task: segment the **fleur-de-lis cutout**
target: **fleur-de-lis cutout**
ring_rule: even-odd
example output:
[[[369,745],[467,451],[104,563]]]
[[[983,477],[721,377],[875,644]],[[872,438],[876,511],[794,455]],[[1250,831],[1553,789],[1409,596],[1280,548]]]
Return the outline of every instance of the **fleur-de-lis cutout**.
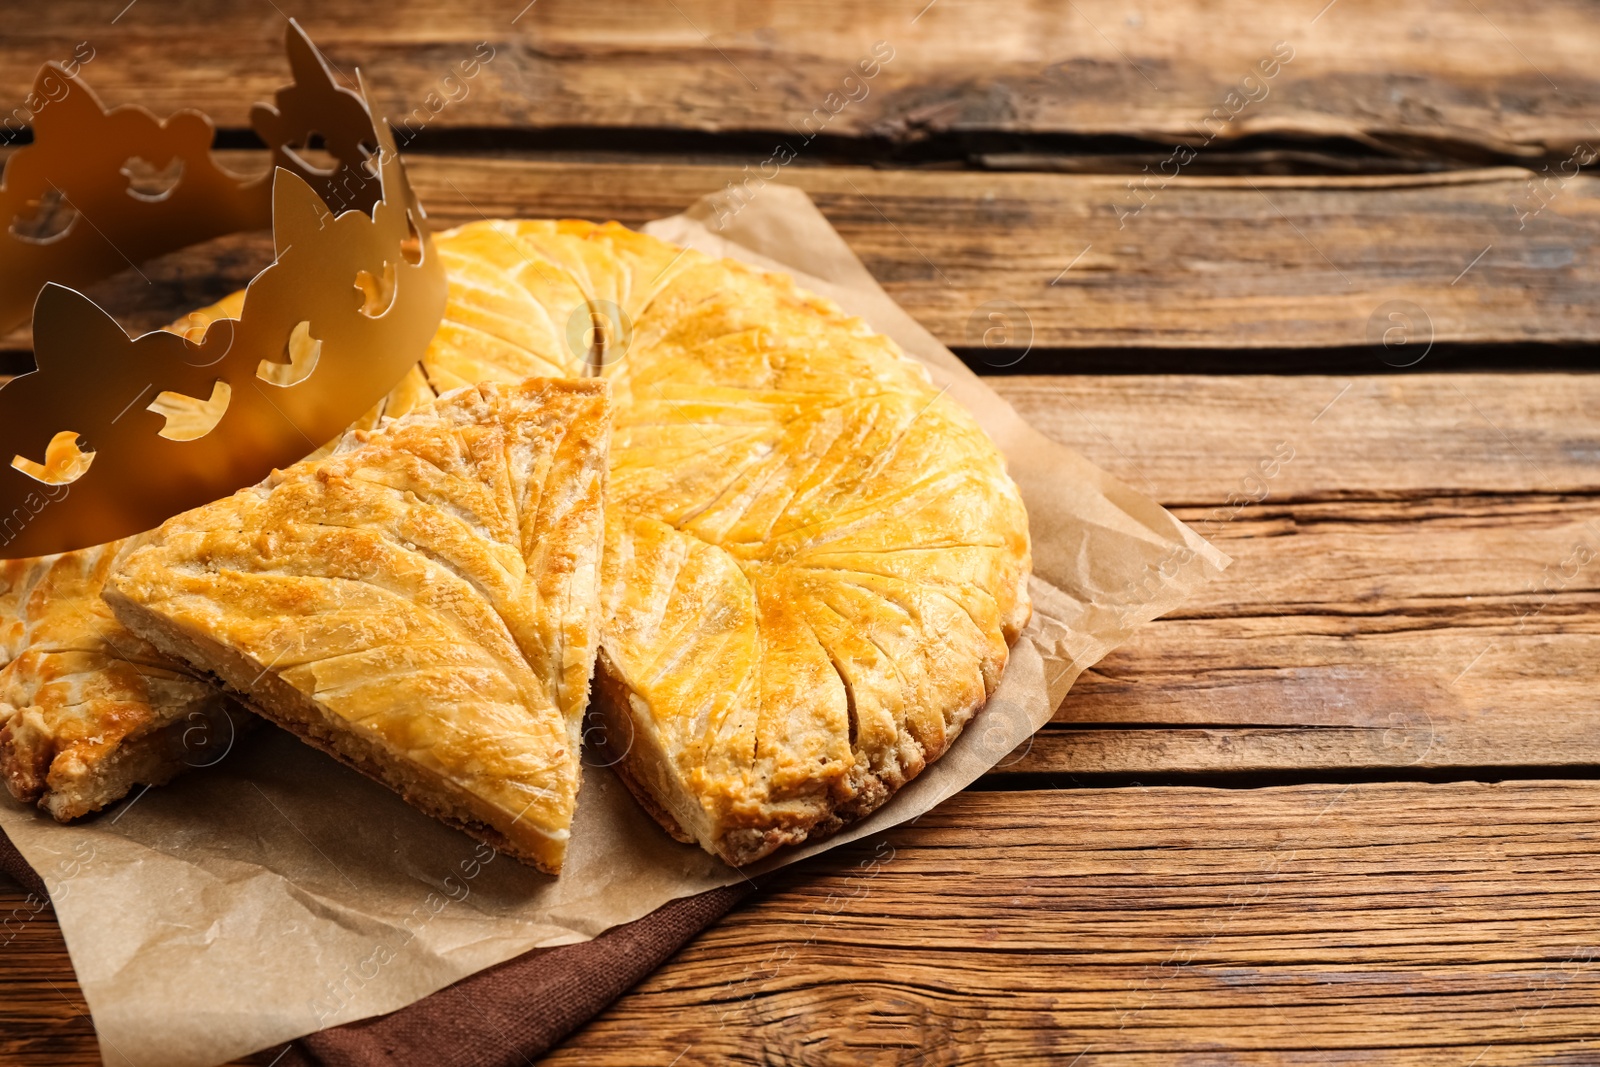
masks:
[[[76,215],[54,240],[16,240],[0,251],[0,319],[24,291],[39,292],[33,311],[37,370],[0,387],[0,558],[41,555],[116,540],[262,479],[334,437],[378,402],[423,354],[443,312],[447,285],[385,122],[374,121],[362,94],[341,87],[299,27],[291,23],[286,43],[297,82],[252,114],[282,165],[263,178],[243,182],[220,168],[209,155],[212,123],[196,111],[158,120],[141,108],[104,109],[78,78],[40,115],[36,143],[13,154],[0,184],[0,213],[23,214],[53,189]],[[238,318],[217,319],[198,336],[159,331],[132,338],[97,304],[72,288],[143,258],[235,230],[262,226],[271,219],[277,258],[250,283]],[[329,172],[312,168],[293,151],[318,131],[339,162]],[[133,160],[172,179],[160,195],[135,195]]]

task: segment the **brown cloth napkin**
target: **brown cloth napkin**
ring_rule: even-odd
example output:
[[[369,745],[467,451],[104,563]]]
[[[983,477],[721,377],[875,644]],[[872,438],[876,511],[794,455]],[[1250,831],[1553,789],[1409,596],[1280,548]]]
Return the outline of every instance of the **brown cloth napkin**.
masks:
[[[0,870],[30,892],[47,897],[47,890],[42,879],[21,856],[4,832],[0,830]]]
[[[587,942],[533,951],[473,975],[393,1013],[340,1026],[298,1039],[275,1063],[279,1067],[526,1067],[654,970],[701,930],[717,920],[752,890],[745,882],[673,901],[641,919],[611,929]],[[0,870],[31,892],[45,896],[45,884],[0,831]]]
[[[609,930],[590,941],[549,949],[538,949],[471,976],[394,1013],[340,1026],[298,1039],[277,1067],[525,1067],[667,960],[683,944],[720,917],[751,890],[741,883],[669,902],[646,917]]]

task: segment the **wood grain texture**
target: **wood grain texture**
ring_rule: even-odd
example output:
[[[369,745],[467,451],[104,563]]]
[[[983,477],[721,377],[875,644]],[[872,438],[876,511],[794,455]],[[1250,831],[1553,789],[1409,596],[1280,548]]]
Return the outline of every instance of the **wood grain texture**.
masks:
[[[1154,193],[1138,215],[1125,216],[1142,202],[1121,179],[1063,175],[922,173],[815,167],[786,172],[782,179],[804,188],[894,298],[949,346],[974,349],[977,365],[1027,369],[1027,348],[1149,346],[1250,348],[1364,346],[1397,324],[1379,310],[1395,300],[1416,305],[1409,347],[1374,348],[1372,369],[1416,359],[1430,336],[1434,343],[1584,342],[1600,339],[1600,317],[1588,295],[1600,287],[1600,264],[1590,252],[1600,241],[1600,179],[1578,177],[1519,230],[1517,211],[1527,181],[1521,172],[1497,169],[1435,178],[1183,178]],[[461,222],[488,215],[618,215],[630,223],[677,212],[699,195],[720,190],[738,174],[719,168],[545,165],[509,162],[463,167],[452,161],[419,158],[413,168],[423,200],[440,221]],[[1003,337],[991,332],[994,309],[1009,317]]]
[[[1578,544],[1600,549],[1600,387],[1582,375],[1419,375],[1377,377],[1013,377],[993,383],[1031,422],[1177,510],[1236,557],[1225,578],[1086,673],[1050,725],[982,783],[916,823],[789,871],[549,1057],[550,1064],[693,1064],[1446,1065],[1596,1064],[1600,790],[1595,668],[1600,659],[1600,560],[1579,562]],[[191,0],[63,0],[9,21],[0,67],[0,124],[22,101],[39,63],[93,42],[86,78],[109,102],[208,108],[228,130],[283,81],[282,18],[296,14],[347,75],[360,65],[380,106],[420,148],[543,154],[568,161],[411,155],[418,190],[441,225],[515,214],[650,219],[759,170],[780,139],[798,153],[781,178],[805,188],[899,302],[978,367],[1037,374],[1154,351],[1242,353],[1264,369],[1296,370],[1317,350],[1369,353],[1374,373],[1440,346],[1587,346],[1596,341],[1600,186],[1572,162],[1592,159],[1600,20],[1584,1],[1439,3],[1435,0],[1183,1],[1136,10],[1111,0],[862,4],[587,0],[463,4]],[[0,881],[0,1063],[88,1066],[101,1057],[51,912]],[[93,292],[130,323],[149,328],[239,286],[266,262],[268,242],[248,235],[175,256]],[[1275,776],[1544,776],[1574,780],[1031,791],[1036,784],[1193,777],[1242,785]],[[1371,169],[1520,164],[1412,177],[1263,177],[1265,168]],[[847,159],[980,165],[1039,173],[889,171],[832,165]],[[494,53],[457,102],[429,108],[483,41]],[[844,81],[880,40],[894,51],[870,80]],[[1161,167],[1175,141],[1198,150],[1190,164]]]
[[[99,1064],[98,1045],[90,1017],[70,964],[62,936],[49,904],[0,875],[0,960],[3,964],[4,994],[0,996],[0,1063],[34,1066],[47,1064],[82,1065]]]
[[[371,6],[351,1],[145,0],[122,13],[94,0],[61,0],[14,22],[0,51],[0,95],[21,102],[41,61],[66,56],[80,39],[95,44],[90,83],[109,99],[170,110],[203,101],[225,125],[243,126],[249,104],[274,90],[285,77],[280,42],[284,15],[296,15],[343,71],[364,70],[378,103],[393,117],[416,113],[431,92],[448,95],[442,80],[484,42],[494,53],[463,97],[428,119],[433,128],[639,128],[720,132],[822,130],[831,135],[911,144],[938,135],[969,139],[988,134],[1140,138],[1218,146],[1251,135],[1341,139],[1401,152],[1563,157],[1596,136],[1591,103],[1600,92],[1592,57],[1600,45],[1600,22],[1582,0],[1560,0],[1531,8],[1505,0],[1459,5],[1417,0],[1216,4],[1192,0],[1133,9],[1113,0],[1029,0],[1000,8],[973,0],[903,0],[875,6],[831,0],[775,5],[686,0],[660,5],[610,0],[542,0],[538,4],[397,0],[375,18]],[[863,84],[845,80],[881,40],[894,56]],[[1276,50],[1292,58],[1267,79],[1257,69]]]
[[[1068,1064],[1337,1064],[1588,1064],[1597,1057],[1592,1020],[1600,986],[1593,916],[1600,863],[1593,846],[1600,791],[1596,783],[1518,782],[1495,785],[1374,784],[1246,790],[1132,789],[960,795],[912,826],[822,859],[803,874],[789,875],[703,936],[543,1061],[548,1064]]]
[[[1048,728],[1006,759],[1000,773],[1144,776],[1386,768],[1400,775],[1453,768],[1600,767],[1600,710],[1593,683],[1600,643],[1600,380],[1584,375],[1415,375],[1378,378],[1252,377],[1005,378],[991,383],[1037,427],[1162,501],[1235,558],[1232,568],[1172,615],[1152,623],[1080,679]]]
[[[1526,202],[1526,173],[1502,168],[1436,177],[1342,178],[1182,178],[1155,192],[1137,215],[1125,214],[1142,202],[1117,178],[1035,174],[948,173],[821,167],[787,169],[781,179],[804,187],[892,296],[948,345],[963,350],[978,369],[1053,373],[1077,370],[1071,352],[1150,348],[1264,350],[1262,370],[1295,369],[1297,353],[1323,346],[1355,348],[1372,372],[1407,363],[1426,370],[1428,344],[1587,344],[1600,340],[1600,259],[1600,180],[1581,175],[1559,190],[1539,213],[1519,222],[1518,205]],[[616,218],[630,225],[672,214],[742,175],[736,167],[550,163],[415,156],[409,165],[419,194],[440,226],[502,216]],[[91,295],[147,329],[241,285],[270,260],[270,242],[242,236],[176,254],[96,287]],[[18,332],[0,348],[27,349],[26,332]]]
[[[1083,452],[1099,465],[1170,506],[1204,508],[1224,501],[1283,442],[1295,453],[1268,482],[1269,502],[1389,501],[1395,521],[1430,518],[1439,498],[1533,494],[1582,496],[1600,490],[1600,378],[1586,373],[1429,374],[1424,362],[1415,373],[1381,376],[1028,376],[991,378],[988,382],[1040,431]]]
[[[1600,985],[1593,915],[1600,902],[1600,854],[1594,849],[1600,782],[1520,781],[1494,785],[1377,783],[1242,790],[1166,788],[962,794],[908,827],[806,862],[713,928],[543,1061],[550,1064],[1068,1063],[1117,1065],[1170,1063],[1182,1055],[1207,1064],[1470,1064],[1590,1064],[1596,1059],[1592,1021]],[[0,1005],[0,1055],[18,1067],[98,1063],[55,926],[47,911],[21,927],[5,957],[14,981]],[[22,903],[13,890],[0,896],[6,912]]]

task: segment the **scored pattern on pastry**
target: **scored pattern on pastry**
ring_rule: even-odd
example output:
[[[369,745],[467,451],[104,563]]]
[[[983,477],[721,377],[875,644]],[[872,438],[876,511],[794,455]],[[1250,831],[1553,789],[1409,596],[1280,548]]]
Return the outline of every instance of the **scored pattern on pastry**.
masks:
[[[65,823],[119,800],[138,785],[163,784],[188,768],[209,766],[225,757],[238,733],[254,724],[212,687],[120,626],[102,600],[101,591],[114,561],[137,537],[51,557],[0,561],[0,774],[14,798],[37,805]],[[418,365],[356,425],[364,429],[432,401],[435,395]],[[168,417],[168,431],[195,437],[208,424],[200,401],[180,395],[150,404]],[[212,320],[239,315],[245,295],[242,289],[166,328],[197,341]],[[70,482],[72,469],[85,461],[74,447],[49,452],[43,476],[50,481]],[[325,455],[338,442],[330,442],[313,455]]]
[[[577,373],[586,349],[547,325],[536,336],[467,310],[468,303],[502,305],[543,325],[601,310],[614,319],[597,361],[615,388],[616,415],[606,513],[602,643],[596,696],[618,769],[643,804],[670,831],[740,865],[867,814],[942,752],[990,695],[1029,612],[1027,516],[995,446],[963,409],[930,385],[926,372],[888,340],[782,277],[706,257],[609,224],[528,221],[476,223],[439,237],[454,277],[478,278],[469,292],[453,286],[447,319],[464,318],[494,334],[467,344],[448,322],[424,362],[435,386],[479,376],[514,377],[536,363]]]
[[[532,380],[518,387],[489,384],[457,391],[371,432],[353,431],[331,455],[276,473],[268,482],[170,520],[127,555],[108,583],[106,597],[122,621],[162,650],[221,678],[261,713],[402,793],[412,804],[552,873],[560,868],[579,783],[578,737],[596,650],[602,501],[610,418],[604,382]]]
[[[441,391],[481,381],[518,382],[529,374],[604,375],[614,384],[617,429],[606,515],[603,646],[595,682],[618,772],[664,828],[739,864],[867,814],[943,751],[991,693],[1029,610],[1027,518],[997,450],[963,410],[933,389],[919,365],[830,303],[798,290],[789,279],[691,253],[618,226],[569,221],[496,221],[463,227],[438,239],[452,279],[445,321],[422,364],[360,426],[416,409]],[[230,311],[226,300],[191,317],[193,326]]]

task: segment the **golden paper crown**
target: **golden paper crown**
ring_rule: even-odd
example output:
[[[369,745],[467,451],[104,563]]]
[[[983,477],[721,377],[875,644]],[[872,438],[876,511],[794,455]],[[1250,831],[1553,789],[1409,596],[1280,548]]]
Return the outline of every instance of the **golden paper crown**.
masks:
[[[33,143],[12,153],[0,181],[0,330],[25,322],[31,302],[36,370],[0,387],[0,496],[0,558],[37,556],[100,544],[152,528],[174,514],[219,498],[303,457],[369,411],[423,355],[443,313],[447,283],[386,123],[374,120],[364,94],[338,86],[323,57],[292,19],[285,41],[294,82],[252,109],[251,125],[272,150],[274,168],[256,180],[232,176],[211,157],[214,126],[204,114],[185,109],[161,121],[142,107],[105,109],[82,81],[54,63],[40,70]],[[276,259],[250,282],[238,317],[217,319],[197,341],[163,330],[133,338],[99,306],[74,288],[199,241],[272,225]],[[160,193],[141,190],[133,182],[138,163],[177,180]],[[169,427],[166,410],[204,411],[209,428]],[[336,163],[319,169],[300,155],[319,134]],[[43,218],[54,224],[48,234],[28,233]]]

